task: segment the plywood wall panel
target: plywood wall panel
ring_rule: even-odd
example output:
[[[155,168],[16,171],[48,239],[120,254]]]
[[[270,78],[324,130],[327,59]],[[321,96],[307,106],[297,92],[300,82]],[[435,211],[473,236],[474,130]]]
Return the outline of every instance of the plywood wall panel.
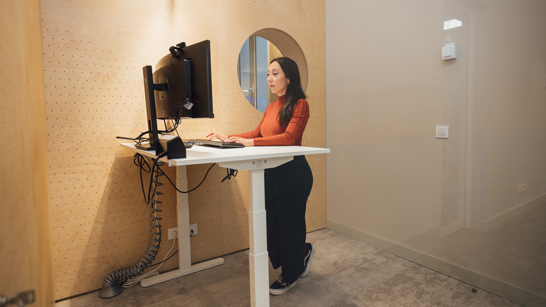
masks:
[[[20,1],[0,1],[0,90],[0,139],[6,149],[0,161],[0,216],[3,220],[0,224],[0,293],[9,298],[14,298],[23,291],[35,290],[36,306],[54,306],[52,275],[51,238],[48,201],[48,177],[47,170],[43,70],[40,21],[40,2],[36,0],[22,0]]]
[[[248,104],[238,84],[236,66],[239,50],[249,35],[263,28],[277,28],[289,34],[299,43],[308,61],[309,81],[308,91],[312,114],[303,141],[306,146],[325,147],[324,84],[324,4],[309,0],[268,2],[238,1],[156,1],[152,5],[144,1],[80,1],[42,0],[42,26],[51,208],[56,300],[100,288],[104,279],[110,271],[135,263],[145,252],[148,240],[150,209],[145,206],[142,195],[138,170],[129,151],[120,148],[116,136],[134,137],[147,129],[141,69],[145,65],[153,65],[168,52],[168,47],[183,41],[190,44],[207,39],[211,41],[212,75],[215,119],[184,120],[177,132],[184,138],[200,138],[212,131],[233,134],[254,130],[263,115]],[[214,165],[201,188],[189,194],[190,223],[198,225],[198,235],[191,238],[193,263],[248,248],[248,175],[241,171],[236,178],[222,182],[227,170]],[[315,182],[308,206],[308,231],[325,227],[325,158],[308,157],[315,176]],[[176,196],[167,180],[163,180],[162,229],[175,228]],[[199,184],[211,164],[187,167],[188,187],[192,188]],[[161,271],[177,267],[176,256],[161,267]],[[162,259],[173,241],[164,241],[158,259]],[[164,165],[163,170],[174,180],[175,170]],[[143,181],[149,182],[148,174]]]

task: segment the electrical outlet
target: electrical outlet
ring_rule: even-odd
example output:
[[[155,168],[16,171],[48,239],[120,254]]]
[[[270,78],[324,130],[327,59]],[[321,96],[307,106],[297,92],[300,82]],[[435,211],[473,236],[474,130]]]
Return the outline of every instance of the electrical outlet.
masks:
[[[527,183],[522,183],[524,184],[520,184],[519,187],[519,193],[521,194],[526,192],[527,190]]]
[[[197,234],[197,224],[191,224],[190,227],[190,236],[193,236]],[[193,230],[193,234],[192,232]]]
[[[176,238],[177,238],[177,234],[178,230],[177,228],[170,228],[168,231],[168,240],[172,240]]]

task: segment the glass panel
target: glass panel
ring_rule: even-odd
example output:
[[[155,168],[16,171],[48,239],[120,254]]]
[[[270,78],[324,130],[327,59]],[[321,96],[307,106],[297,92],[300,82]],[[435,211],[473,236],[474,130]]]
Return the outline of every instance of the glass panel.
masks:
[[[445,63],[445,77],[444,116],[449,126],[449,138],[444,144],[443,152],[442,187],[442,207],[441,236],[444,237],[464,227],[465,186],[466,142],[466,121],[468,89],[468,26],[468,21],[462,24],[461,20],[468,20],[467,14],[448,8],[446,13],[445,22],[451,25],[444,33],[444,43],[456,42],[460,55],[454,60]],[[459,19],[450,19],[455,16]]]
[[[267,71],[271,60],[283,55],[276,46],[263,37],[251,36],[242,46],[239,57],[238,70],[239,81],[242,90],[245,96],[251,105],[263,113],[269,104],[277,100],[277,96],[269,91],[267,76]]]
[[[262,112],[264,112],[269,103],[268,99],[268,95],[269,89],[267,78],[267,72],[269,64],[268,51],[268,41],[265,39],[260,37],[256,37],[256,74],[257,82],[256,80],[257,88],[256,96],[257,98],[257,109]]]
[[[430,255],[465,268],[492,279],[546,297],[546,271],[544,230],[546,225],[544,200],[541,206],[530,197],[526,197],[526,188],[520,189],[535,172],[532,168],[540,169],[539,159],[533,159],[533,139],[544,139],[533,134],[533,128],[529,129],[526,121],[531,120],[532,116],[520,122],[506,120],[501,124],[503,131],[497,132],[492,129],[486,133],[476,128],[483,123],[491,123],[494,116],[488,117],[488,111],[502,109],[503,103],[510,106],[524,104],[529,98],[524,95],[516,98],[515,92],[526,92],[515,86],[509,89],[499,86],[491,93],[484,81],[497,77],[490,75],[488,60],[492,57],[511,52],[531,52],[527,44],[513,44],[519,37],[514,35],[505,44],[511,47],[488,50],[489,37],[498,30],[488,26],[485,11],[478,6],[469,6],[463,1],[456,1],[456,6],[447,5],[443,33],[445,43],[453,42],[457,44],[457,59],[445,62],[445,83],[444,114],[450,126],[450,140],[444,144],[443,172],[442,225],[440,243],[426,252]],[[474,155],[472,161],[472,191],[465,191],[466,144],[467,106],[473,108],[474,143],[470,145]],[[497,62],[503,71],[509,71],[512,65],[524,67],[534,62],[523,57],[510,57],[510,62]],[[488,95],[495,95],[498,91],[512,96],[514,100],[498,98],[494,104],[487,100]],[[526,111],[514,108],[506,118],[515,118]],[[518,163],[518,156],[533,163]],[[515,132],[508,130],[509,125],[518,126]],[[499,83],[510,78],[502,77],[494,79]],[[536,193],[536,199],[543,198],[544,194]],[[509,76],[514,74],[505,73],[498,75]]]
[[[254,100],[252,96],[251,84],[250,77],[251,79],[250,68],[250,39],[247,39],[243,45],[240,52],[239,57],[239,63],[238,68],[239,80],[241,88],[245,96],[249,102],[255,107]]]
[[[340,231],[486,290],[530,306],[546,306],[546,133],[546,1],[444,0],[427,3],[398,1],[393,5],[377,1],[347,1],[339,3],[327,0],[327,21],[326,57],[327,145],[333,151],[328,156],[328,219],[332,226]],[[441,49],[447,42],[457,45],[456,59],[441,61]],[[434,125],[449,125],[449,139],[434,139]],[[358,142],[344,135],[344,131],[359,131]]]

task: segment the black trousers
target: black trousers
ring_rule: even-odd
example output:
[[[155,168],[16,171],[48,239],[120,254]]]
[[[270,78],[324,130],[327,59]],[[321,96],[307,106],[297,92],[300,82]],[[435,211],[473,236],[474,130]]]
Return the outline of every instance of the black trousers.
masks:
[[[306,239],[306,227],[305,216],[307,200],[312,188],[313,178],[311,170],[304,156],[297,156],[291,161],[276,168],[265,169],[265,202],[267,221],[267,247],[270,261],[275,269],[282,267],[283,282],[291,283],[298,279],[304,268],[304,255]]]

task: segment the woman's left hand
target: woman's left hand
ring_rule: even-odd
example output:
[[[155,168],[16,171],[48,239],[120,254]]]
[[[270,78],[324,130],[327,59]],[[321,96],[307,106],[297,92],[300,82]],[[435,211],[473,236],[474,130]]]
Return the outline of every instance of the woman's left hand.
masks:
[[[248,139],[237,137],[231,137],[224,141],[225,142],[230,142],[242,144],[246,147],[250,147],[254,146],[254,140],[252,139]]]

